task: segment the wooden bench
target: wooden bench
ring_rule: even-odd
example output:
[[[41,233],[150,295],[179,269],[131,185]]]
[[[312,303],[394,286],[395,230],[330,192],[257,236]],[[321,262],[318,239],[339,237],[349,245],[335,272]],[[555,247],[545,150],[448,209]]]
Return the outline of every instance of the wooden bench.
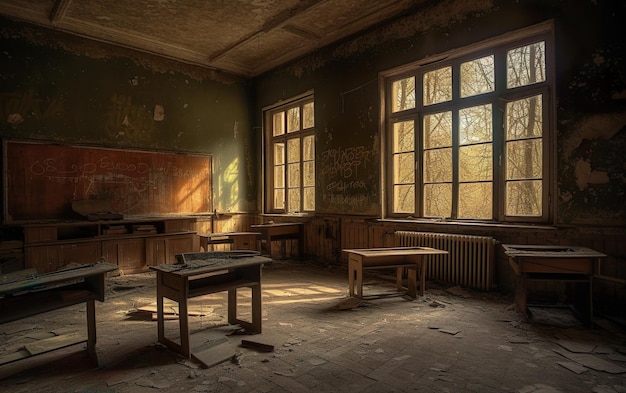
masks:
[[[440,250],[427,247],[395,247],[391,248],[351,249],[342,250],[348,253],[349,285],[349,293],[351,297],[363,298],[363,271],[369,269],[383,269],[396,268],[396,284],[399,291],[403,290],[402,279],[403,273],[406,268],[407,272],[407,294],[413,298],[417,298],[417,273],[419,270],[420,284],[420,296],[424,296],[425,290],[426,264],[428,255],[447,254],[447,251]]]
[[[231,250],[257,250],[257,236],[262,234],[259,232],[223,232],[219,233],[198,234],[202,251],[213,251],[215,245],[226,244],[230,245]],[[211,250],[209,250],[209,246],[211,246]]]

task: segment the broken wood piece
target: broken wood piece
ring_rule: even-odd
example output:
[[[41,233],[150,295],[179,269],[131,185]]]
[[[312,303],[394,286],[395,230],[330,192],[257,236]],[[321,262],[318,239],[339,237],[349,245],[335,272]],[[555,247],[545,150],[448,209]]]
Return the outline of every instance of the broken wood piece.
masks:
[[[335,307],[340,310],[347,310],[355,308],[360,306],[362,302],[362,300],[358,298],[352,297],[349,298],[344,300],[337,304]]]
[[[68,335],[56,336],[51,338],[40,340],[30,343],[24,345],[24,347],[30,354],[32,356],[62,348],[80,343],[87,341],[86,337],[83,335],[78,333],[66,334]]]
[[[250,340],[242,339],[241,342],[241,346],[245,348],[248,348],[257,350],[261,352],[273,352],[275,348],[274,345],[266,344]]]

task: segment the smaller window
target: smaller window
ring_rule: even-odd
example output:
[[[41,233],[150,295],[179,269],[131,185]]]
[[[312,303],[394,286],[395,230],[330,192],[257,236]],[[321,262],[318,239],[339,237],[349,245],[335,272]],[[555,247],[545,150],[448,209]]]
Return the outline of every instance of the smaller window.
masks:
[[[315,135],[314,106],[313,97],[304,99],[287,104],[266,112],[266,119],[268,143],[265,150],[269,153],[266,169],[266,176],[268,180],[266,192],[268,202],[265,211],[276,213],[289,213],[315,210]]]

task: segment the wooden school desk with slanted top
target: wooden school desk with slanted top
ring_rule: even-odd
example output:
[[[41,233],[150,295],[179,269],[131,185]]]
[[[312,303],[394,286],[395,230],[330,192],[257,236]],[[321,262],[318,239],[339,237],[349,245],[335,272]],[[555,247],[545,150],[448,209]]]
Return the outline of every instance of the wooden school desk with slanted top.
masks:
[[[213,252],[184,253],[177,255],[178,263],[150,267],[156,271],[158,341],[189,359],[193,355],[190,346],[190,338],[187,302],[189,298],[225,291],[228,291],[228,323],[233,324],[238,324],[247,330],[257,333],[261,333],[261,269],[263,264],[271,261],[271,259],[259,256],[259,252],[251,251],[217,251]],[[177,302],[179,306],[179,320],[180,344],[165,337],[164,306],[164,297]],[[252,305],[251,316],[251,321],[244,321],[237,318],[237,288],[249,287],[252,293],[251,300]]]
[[[379,269],[396,268],[396,282],[398,290],[402,290],[402,275],[405,268],[407,269],[407,292],[410,297],[417,298],[417,271],[419,271],[420,283],[420,296],[424,296],[425,290],[426,264],[428,255],[447,254],[447,251],[426,247],[392,247],[388,248],[352,249],[342,250],[348,253],[349,283],[349,292],[351,297],[363,298],[363,271],[369,269]]]
[[[273,241],[282,241],[282,257],[286,257],[285,242],[287,240],[297,240],[299,257],[302,258],[304,255],[304,223],[267,223],[265,224],[251,225],[252,229],[261,233],[258,239],[262,242],[261,249],[262,254],[272,257],[271,253],[272,249],[271,245]]]
[[[527,302],[528,292],[528,282],[533,281],[558,281],[575,284],[580,283],[587,286],[587,294],[583,296],[583,302],[587,304],[582,309],[581,318],[591,326],[593,319],[593,277],[599,270],[600,261],[607,255],[585,247],[550,245],[526,245],[502,244],[505,252],[509,258],[509,263],[518,278],[516,290],[516,307],[526,320],[530,319]],[[576,294],[584,294],[584,291],[575,291]]]
[[[97,358],[95,350],[96,336],[95,301],[103,302],[105,298],[105,279],[106,273],[116,270],[118,266],[107,263],[97,263],[80,265],[74,268],[42,274],[38,274],[33,270],[31,276],[5,282],[0,284],[0,324],[9,322],[82,303],[86,303],[87,333],[87,340],[80,339],[67,345],[86,341],[88,353],[97,364]]]

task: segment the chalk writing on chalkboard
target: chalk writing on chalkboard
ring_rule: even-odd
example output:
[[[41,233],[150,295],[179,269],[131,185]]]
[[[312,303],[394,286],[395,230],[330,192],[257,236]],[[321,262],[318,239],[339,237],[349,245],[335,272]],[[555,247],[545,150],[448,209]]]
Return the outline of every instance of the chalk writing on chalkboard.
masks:
[[[376,160],[376,150],[372,147],[359,146],[346,148],[331,148],[321,153],[322,209],[329,212],[340,213],[369,214],[376,209],[378,203],[376,194],[371,192],[371,185],[376,183],[376,172],[374,168]]]
[[[4,145],[4,162],[6,178],[5,197],[5,220],[65,219],[71,214],[71,202],[79,200],[106,200],[115,212],[133,215],[181,214],[210,212],[211,189],[210,185],[211,161],[209,156],[179,154],[175,153],[100,148],[96,147],[74,146],[12,141],[6,141]]]

